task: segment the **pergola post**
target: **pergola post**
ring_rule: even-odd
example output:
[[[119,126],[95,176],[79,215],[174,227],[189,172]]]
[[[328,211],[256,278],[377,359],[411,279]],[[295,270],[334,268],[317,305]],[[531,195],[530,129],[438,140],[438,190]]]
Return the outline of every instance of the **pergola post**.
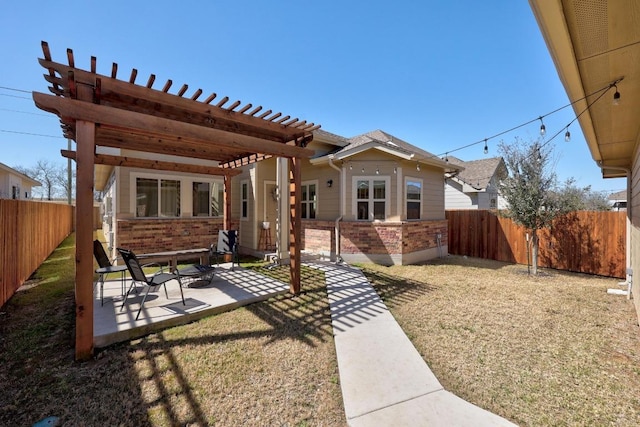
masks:
[[[301,251],[300,247],[301,241],[301,201],[300,197],[301,179],[301,159],[294,157],[289,159],[289,175],[290,181],[289,185],[290,201],[290,274],[291,278],[290,285],[290,292],[296,295],[300,293],[301,289],[301,282],[300,263]]]
[[[231,216],[231,178],[228,174],[224,176],[223,208],[223,229],[228,230],[231,228],[230,220]]]
[[[75,293],[76,311],[76,360],[85,360],[90,358],[93,353],[94,312],[93,289],[93,205],[94,173],[95,123],[78,120],[76,126],[77,157],[76,162],[77,173],[76,180],[76,255]]]

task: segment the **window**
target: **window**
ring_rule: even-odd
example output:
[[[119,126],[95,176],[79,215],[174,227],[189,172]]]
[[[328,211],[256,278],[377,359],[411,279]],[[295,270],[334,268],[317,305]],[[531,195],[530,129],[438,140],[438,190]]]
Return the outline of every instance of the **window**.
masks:
[[[169,217],[180,217],[180,182],[176,180],[162,180],[137,177],[136,180],[136,217],[158,217],[160,211],[160,216]]]
[[[388,185],[388,179],[381,180],[379,179],[364,179],[360,178],[356,180],[355,190],[356,198],[356,218],[359,220],[383,220],[386,218],[387,198],[387,193],[386,189]]]
[[[412,179],[408,179],[405,181],[406,189],[406,216],[407,220],[412,220],[421,219],[422,184],[422,180]]]
[[[302,196],[301,199],[301,217],[307,219],[316,219],[317,203],[317,194],[316,190],[317,186],[314,182],[314,184],[305,184],[301,185]]]
[[[222,183],[218,182],[193,182],[192,195],[192,199],[193,207],[192,212],[193,216],[219,216],[223,215],[223,210],[222,206],[224,198],[224,188]]]
[[[246,182],[242,182],[241,185],[241,218],[248,218],[248,183]]]

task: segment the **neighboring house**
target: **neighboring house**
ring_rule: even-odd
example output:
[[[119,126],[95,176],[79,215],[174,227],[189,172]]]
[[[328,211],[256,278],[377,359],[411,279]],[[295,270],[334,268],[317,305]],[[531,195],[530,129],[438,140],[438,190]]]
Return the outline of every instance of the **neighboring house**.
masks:
[[[627,190],[623,190],[612,194],[607,198],[611,206],[612,210],[620,211],[621,210],[626,210],[627,206]]]
[[[14,199],[23,200],[32,198],[32,188],[34,187],[41,186],[41,183],[33,179],[14,169],[9,167],[2,163],[0,163],[0,199]]]
[[[334,260],[339,258],[349,262],[370,261],[387,265],[412,263],[444,255],[447,251],[447,224],[444,206],[444,175],[457,172],[459,168],[440,159],[432,154],[379,130],[348,139],[322,130],[316,130],[309,147],[316,152],[312,159],[302,159],[302,244],[305,251],[320,254]],[[96,172],[103,180],[96,179],[96,188],[104,187],[104,229],[110,248],[129,247],[138,252],[153,252],[178,248],[207,246],[215,240],[222,223],[223,177],[183,174],[115,166],[106,173],[102,170]],[[242,253],[257,255],[272,252],[278,247],[277,258],[288,258],[288,196],[278,188],[287,188],[287,159],[270,158],[241,167],[242,174],[231,178],[231,224],[239,233],[239,246]]]
[[[627,209],[627,264],[637,275],[640,271],[640,210],[636,208],[640,198],[640,151],[637,146],[640,139],[640,60],[640,3],[636,0],[604,0],[600,1],[580,0],[530,0],[530,4],[558,73],[581,127],[593,159],[601,169],[604,178],[626,177],[629,194]],[[640,280],[633,280],[632,292],[638,318],[640,319]]]
[[[496,157],[471,161],[464,161],[452,156],[447,156],[449,163],[464,168],[460,172],[445,179],[445,209],[449,210],[460,209],[503,209],[507,207],[507,203],[499,193],[499,182],[506,177],[508,172],[502,157]]]

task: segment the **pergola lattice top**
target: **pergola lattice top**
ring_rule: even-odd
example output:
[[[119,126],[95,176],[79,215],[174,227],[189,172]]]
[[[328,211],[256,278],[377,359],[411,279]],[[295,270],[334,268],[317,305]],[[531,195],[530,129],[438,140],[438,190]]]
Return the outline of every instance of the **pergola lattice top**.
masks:
[[[50,84],[49,90],[56,96],[33,93],[37,107],[59,115],[64,136],[76,140],[75,124],[78,119],[96,123],[96,145],[146,152],[218,161],[222,170],[205,170],[210,174],[235,174],[230,169],[273,156],[292,158],[309,157],[314,153],[304,147],[313,137],[312,132],[320,126],[250,104],[242,105],[241,101],[229,103],[229,97],[218,98],[214,92],[201,102],[202,89],[198,89],[189,97],[184,97],[189,86],[183,85],[176,94],[168,93],[173,81],[168,80],[161,90],[152,89],[156,76],[151,74],[145,85],[136,84],[137,70],[133,69],[128,80],[117,80],[118,64],[112,63],[111,77],[96,73],[96,57],[91,57],[91,71],[76,68],[73,50],[67,49],[68,66],[52,61],[48,43],[42,42],[44,58],[38,61],[47,71],[45,78]],[[161,167],[154,166],[143,160],[128,157],[102,156],[96,154],[96,164],[103,164],[199,172],[183,164],[165,164]],[[62,153],[71,158],[73,153]]]
[[[289,158],[289,241],[290,291],[295,294],[300,293],[301,217],[301,159],[311,157],[314,151],[305,148],[319,126],[287,116],[247,104],[239,109],[241,102],[237,101],[225,107],[229,99],[225,96],[212,106],[217,94],[212,94],[203,101],[197,101],[202,92],[199,88],[189,99],[183,97],[189,87],[183,85],[176,95],[170,94],[171,80],[160,90],[152,89],[156,77],[152,74],[144,86],[136,84],[137,70],[132,70],[129,81],[117,80],[117,65],[113,63],[111,77],[97,74],[95,57],[91,57],[91,71],[76,69],[73,51],[67,50],[68,65],[53,62],[47,42],[42,42],[44,57],[39,63],[47,70],[45,78],[53,95],[33,92],[33,100],[39,108],[54,113],[60,118],[64,136],[76,140],[77,152],[63,151],[64,156],[76,159],[77,173],[76,202],[76,359],[89,358],[93,351],[93,270],[92,242],[94,233],[93,220],[93,190],[98,172],[94,165],[124,166],[224,175],[224,227],[229,230],[231,209],[231,175],[238,173],[236,167],[273,156]],[[138,156],[138,152],[178,156],[176,162],[158,161]],[[218,161],[220,167],[201,166],[188,162],[189,158]],[[123,149],[126,155],[106,155],[100,146]]]

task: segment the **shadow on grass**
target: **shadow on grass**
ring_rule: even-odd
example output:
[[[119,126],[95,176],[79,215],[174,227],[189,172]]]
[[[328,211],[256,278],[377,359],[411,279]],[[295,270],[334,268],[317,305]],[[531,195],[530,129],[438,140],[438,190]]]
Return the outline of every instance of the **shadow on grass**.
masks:
[[[375,270],[363,268],[362,271],[365,276],[372,285],[381,298],[388,306],[393,307],[414,301],[424,295],[439,288],[428,283],[414,280],[392,275]]]
[[[80,363],[74,361],[75,326],[74,303],[75,268],[74,264],[75,238],[73,234],[59,246],[33,276],[33,282],[18,293],[4,306],[0,315],[0,384],[4,385],[0,398],[0,425],[31,425],[49,416],[59,417],[61,425],[121,425],[124,419],[130,425],[144,426],[158,423],[172,425],[210,425],[215,412],[194,391],[185,373],[185,362],[175,354],[179,345],[183,357],[198,357],[197,352],[208,352],[213,344],[237,340],[268,338],[269,342],[291,339],[298,340],[311,347],[333,339],[323,274],[311,269],[302,269],[302,294],[298,296],[283,295],[245,307],[266,325],[258,330],[234,331],[230,333],[204,336],[188,336],[188,332],[178,339],[169,339],[161,332],[135,341],[113,345],[96,354],[93,360]],[[270,270],[254,265],[253,270],[286,282],[290,279],[288,268],[283,267]],[[142,391],[150,383],[154,392]],[[167,383],[167,374],[173,379]]]

